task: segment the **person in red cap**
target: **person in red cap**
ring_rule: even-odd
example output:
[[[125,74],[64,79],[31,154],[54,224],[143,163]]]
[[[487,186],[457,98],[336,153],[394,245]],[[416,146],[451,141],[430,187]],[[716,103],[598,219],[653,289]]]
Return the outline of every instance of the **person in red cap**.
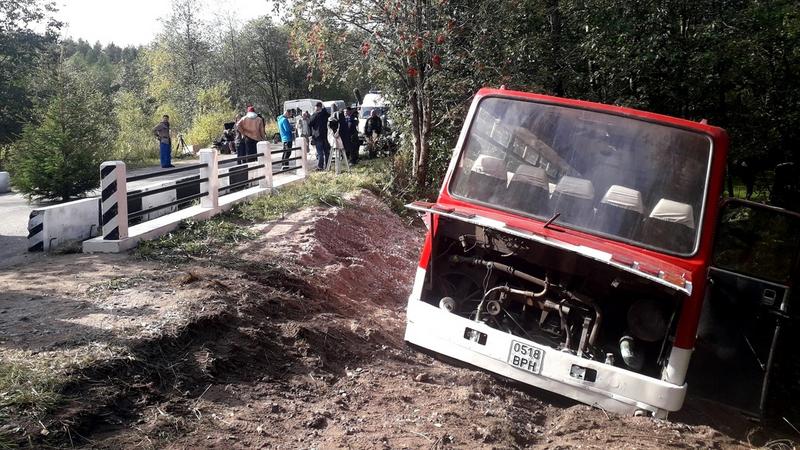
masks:
[[[265,129],[265,122],[255,111],[254,106],[250,105],[247,108],[247,114],[236,123],[236,128],[243,136],[246,155],[255,155],[257,152],[257,142],[266,140]],[[256,160],[253,156],[252,158],[248,158],[248,162]]]

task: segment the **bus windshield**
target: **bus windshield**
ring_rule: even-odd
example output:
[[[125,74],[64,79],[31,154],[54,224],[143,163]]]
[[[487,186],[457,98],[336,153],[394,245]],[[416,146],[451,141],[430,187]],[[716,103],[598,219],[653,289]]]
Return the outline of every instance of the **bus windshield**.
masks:
[[[696,249],[710,164],[712,140],[704,134],[632,118],[599,112],[522,100],[490,97],[481,101],[472,122],[449,191],[455,196],[545,220],[558,214],[555,224],[678,255],[691,255]]]

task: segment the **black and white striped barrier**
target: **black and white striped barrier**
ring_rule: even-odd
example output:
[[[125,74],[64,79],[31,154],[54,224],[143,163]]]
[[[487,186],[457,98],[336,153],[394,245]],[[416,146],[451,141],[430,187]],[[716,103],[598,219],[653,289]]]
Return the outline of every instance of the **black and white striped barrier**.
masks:
[[[217,204],[216,176],[208,177],[209,173],[217,173],[217,152],[211,149],[200,150],[200,163],[188,165],[127,177],[124,164],[120,162],[106,162],[101,165],[101,215],[102,237],[83,242],[83,253],[118,253],[134,247],[142,240],[156,238],[174,229],[184,220],[204,220],[216,214],[219,210]],[[192,175],[176,180],[170,180],[144,187],[128,194],[126,182],[138,182],[189,171],[199,171],[199,174]],[[205,188],[210,185],[215,188],[212,196]],[[133,202],[134,211],[128,211],[129,201]],[[199,199],[200,205],[191,205]]]
[[[220,169],[217,151],[210,149],[200,150],[200,163],[126,177],[124,162],[106,162],[101,166],[102,192],[101,223],[103,236],[83,242],[83,253],[118,253],[134,247],[142,240],[154,239],[176,229],[183,220],[205,220],[249,198],[270,193],[275,186],[275,175],[293,171],[300,171],[277,179],[278,186],[300,181],[307,175],[307,143],[291,150],[300,152],[300,156],[274,161],[272,156],[284,150],[270,151],[267,142],[258,142],[257,161],[240,164],[238,157],[221,162],[236,165]],[[197,175],[170,182],[162,187],[148,186],[128,195],[125,182],[135,182],[190,171],[197,170]],[[273,163],[287,165],[296,160],[300,165],[273,172]],[[165,209],[187,205],[191,206],[157,217]],[[138,210],[128,212],[128,200],[142,204],[130,204]],[[175,200],[164,200],[165,194],[175,192]],[[128,219],[142,221],[129,227]],[[154,204],[146,207],[144,200],[149,198]],[[199,204],[190,205],[197,200]]]
[[[34,210],[30,213],[28,225],[28,235],[27,240],[29,252],[43,251],[44,233],[44,212],[40,210]]]
[[[103,162],[100,168],[101,180],[101,227],[103,240],[122,240],[128,238],[128,219],[127,196],[126,166],[124,162],[118,161]]]
[[[99,223],[100,199],[95,197],[44,207],[35,208],[30,214],[28,224],[28,251],[43,251],[48,252],[64,246],[71,246],[98,235],[100,230]]]

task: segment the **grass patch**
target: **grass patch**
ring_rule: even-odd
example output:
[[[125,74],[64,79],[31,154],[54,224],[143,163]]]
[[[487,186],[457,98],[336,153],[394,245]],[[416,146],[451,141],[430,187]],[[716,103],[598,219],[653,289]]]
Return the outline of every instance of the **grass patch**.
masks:
[[[381,181],[383,177],[381,169],[382,161],[370,161],[365,164],[361,164],[349,172],[344,172],[337,176],[329,172],[321,172],[310,174],[305,181],[282,188],[274,195],[260,197],[237,207],[234,213],[243,219],[254,222],[260,222],[278,219],[303,208],[313,206],[344,206],[344,194],[361,189],[368,189],[372,191],[380,190]]]
[[[33,365],[21,362],[13,362],[5,361],[0,363],[0,408],[13,408],[19,410],[28,410],[34,412],[44,412],[56,405],[62,399],[58,391],[63,382],[62,377],[48,367],[37,367]]]
[[[281,218],[300,209],[315,206],[344,206],[346,193],[366,188],[385,200],[397,212],[402,212],[403,196],[397,195],[391,162],[388,158],[364,161],[351,171],[335,175],[329,172],[312,173],[302,182],[283,187],[273,195],[263,196],[236,206],[231,212],[207,221],[195,222],[186,222],[177,230],[157,240],[141,242],[134,254],[146,260],[158,260],[177,263],[194,258],[208,258],[218,255],[243,241],[253,239],[257,234],[247,226],[256,223],[261,223]]]
[[[134,253],[138,256],[148,260],[181,261],[191,258],[206,258],[217,254],[222,250],[254,237],[255,233],[247,227],[228,220],[223,215],[209,220],[197,222],[193,221],[184,222],[179,229],[156,240],[142,242]]]

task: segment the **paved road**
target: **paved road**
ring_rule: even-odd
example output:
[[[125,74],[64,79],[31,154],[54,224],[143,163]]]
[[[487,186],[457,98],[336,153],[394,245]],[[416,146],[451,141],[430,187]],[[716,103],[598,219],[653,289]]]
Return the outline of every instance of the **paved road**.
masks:
[[[30,204],[23,195],[15,193],[0,194],[0,268],[20,262],[27,258],[27,227],[29,215],[33,208],[47,205],[47,203],[38,203]],[[138,189],[144,186],[168,180],[176,179],[197,174],[197,170],[192,170],[159,177],[155,177],[144,180],[128,183],[128,190]],[[159,167],[151,167],[129,171],[129,176],[151,173],[163,170]],[[195,164],[199,162],[197,159],[173,161],[176,166]],[[270,151],[281,149],[279,145],[270,144]],[[220,160],[230,159],[232,155],[220,155]],[[273,164],[273,170],[280,170],[280,164]],[[89,195],[99,195],[95,191]]]

